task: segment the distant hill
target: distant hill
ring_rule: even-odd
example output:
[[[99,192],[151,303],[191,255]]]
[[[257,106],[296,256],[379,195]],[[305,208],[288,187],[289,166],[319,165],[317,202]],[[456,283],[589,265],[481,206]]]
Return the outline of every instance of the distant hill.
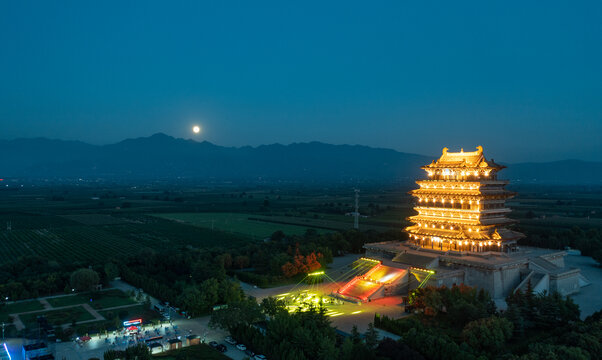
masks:
[[[148,137],[129,139],[114,144],[99,146],[73,141],[52,140],[41,138],[0,141],[0,177],[41,178],[100,178],[117,180],[166,179],[185,178],[211,180],[248,180],[322,182],[343,182],[366,181],[382,182],[409,181],[425,175],[420,166],[430,163],[434,157],[400,152],[388,149],[354,145],[334,145],[316,142],[285,145],[275,144],[256,147],[223,147],[210,143],[174,138],[161,133]],[[567,160],[547,163],[527,163],[510,165],[503,172],[503,177],[523,182],[577,184],[602,183],[602,163]]]

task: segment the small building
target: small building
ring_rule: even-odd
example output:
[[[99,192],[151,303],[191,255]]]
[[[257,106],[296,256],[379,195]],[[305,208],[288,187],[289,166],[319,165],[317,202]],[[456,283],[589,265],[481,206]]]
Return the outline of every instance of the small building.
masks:
[[[53,360],[55,359],[54,355],[50,354],[45,354],[47,355],[42,355],[30,358],[29,360]]]
[[[155,354],[163,352],[163,345],[157,342],[153,342],[148,345],[149,349],[151,354]]]
[[[186,337],[186,345],[188,346],[195,345],[199,345],[200,343],[200,337],[197,335],[190,335]]]
[[[55,359],[52,355],[50,350],[45,343],[41,342],[37,343],[34,343],[22,346],[22,357],[24,360],[28,360]],[[43,357],[48,355],[52,357],[49,358]]]
[[[0,360],[11,360],[11,356],[8,350],[6,343],[4,343],[3,346],[0,347]]]
[[[182,347],[182,341],[176,338],[168,340],[169,348],[169,350],[181,349]]]

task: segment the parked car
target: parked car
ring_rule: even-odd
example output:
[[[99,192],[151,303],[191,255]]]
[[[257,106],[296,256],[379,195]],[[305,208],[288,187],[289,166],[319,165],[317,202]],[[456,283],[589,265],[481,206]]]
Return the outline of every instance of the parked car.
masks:
[[[255,354],[254,352],[249,349],[247,349],[244,351],[245,355],[247,355],[249,358],[253,358]]]
[[[227,351],[227,347],[225,346],[226,345],[220,344],[216,347],[216,351],[217,350],[223,353]]]
[[[209,346],[215,349],[219,344],[215,341],[211,341],[210,343],[209,341]]]
[[[267,359],[265,355],[257,354],[259,355],[255,355],[254,358],[256,360],[267,360]]]
[[[225,339],[226,342],[232,345],[236,345],[236,341],[230,336],[227,336]]]
[[[240,343],[236,345],[237,349],[242,350],[240,351],[244,351],[246,350],[246,346],[244,344]]]

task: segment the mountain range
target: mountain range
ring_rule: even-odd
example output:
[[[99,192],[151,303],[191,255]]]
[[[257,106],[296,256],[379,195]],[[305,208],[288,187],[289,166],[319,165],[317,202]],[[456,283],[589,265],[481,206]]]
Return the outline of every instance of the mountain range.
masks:
[[[76,141],[53,140],[42,138],[28,139],[0,140],[0,178],[61,179],[77,178],[123,180],[194,179],[226,181],[250,180],[315,182],[352,182],[359,181],[388,182],[411,181],[425,175],[419,167],[431,162],[435,157],[400,152],[389,149],[355,145],[333,145],[318,142],[264,145],[256,147],[223,147],[204,141],[185,140],[159,133],[151,136],[125,140],[114,144],[98,146]],[[567,184],[602,184],[602,162],[589,162],[577,160],[565,160],[557,162],[505,164],[509,167],[501,173],[501,177],[526,183]]]

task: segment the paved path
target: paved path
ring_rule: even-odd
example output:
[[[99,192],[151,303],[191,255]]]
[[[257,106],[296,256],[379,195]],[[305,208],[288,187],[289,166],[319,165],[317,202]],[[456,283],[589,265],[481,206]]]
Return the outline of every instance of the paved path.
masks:
[[[14,314],[9,314],[10,318],[11,316],[13,320],[13,324],[14,324],[17,331],[23,330],[25,327],[24,323],[22,321],[19,316],[20,315]]]
[[[88,304],[84,304],[81,306],[96,318],[94,319],[98,321],[102,321],[107,320],[101,315],[94,309]]]
[[[87,303],[70,305],[58,307],[53,306],[46,300],[52,298],[57,298],[69,296],[73,296],[73,294],[69,294],[65,295],[59,295],[35,299],[43,305],[44,309],[8,314],[13,318],[13,323],[18,331],[26,328],[22,320],[20,319],[20,315],[24,315],[38,313],[43,313],[47,311],[60,310],[81,306],[92,315],[95,319],[79,321],[75,323],[78,325],[81,324],[107,320],[97,310],[93,308]],[[100,309],[101,311],[118,309],[131,307],[140,305],[142,303],[136,302],[138,303],[111,307]],[[72,323],[67,323],[60,326],[64,328],[72,326]],[[114,288],[107,288],[100,291],[112,290]],[[136,289],[132,287],[127,290]],[[31,301],[30,299],[25,301]]]
[[[38,301],[43,305],[45,310],[49,310],[53,308],[53,306],[48,302],[46,298],[42,298]]]

